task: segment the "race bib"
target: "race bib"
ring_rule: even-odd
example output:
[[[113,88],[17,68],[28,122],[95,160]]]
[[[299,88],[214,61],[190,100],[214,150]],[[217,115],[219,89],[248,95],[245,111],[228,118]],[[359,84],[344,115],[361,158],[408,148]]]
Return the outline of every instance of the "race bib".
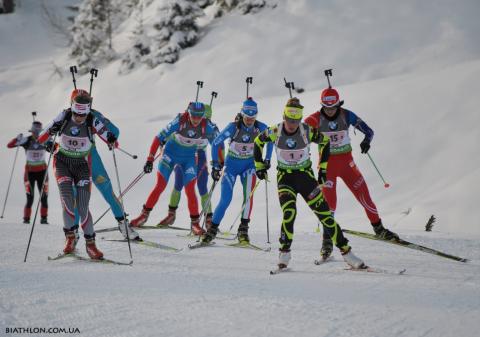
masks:
[[[350,140],[347,129],[342,131],[332,132],[324,132],[330,139],[330,144],[331,148],[337,148],[350,144]]]
[[[73,137],[62,134],[60,146],[64,149],[68,151],[79,152],[86,152],[90,151],[91,143],[88,137]]]
[[[232,142],[229,147],[230,151],[239,156],[244,157],[249,157],[253,155],[254,149],[254,144],[252,143],[246,143]]]
[[[279,155],[280,160],[284,162],[284,163],[293,164],[299,164],[306,160],[310,157],[306,154],[304,149],[299,149],[301,150],[279,150]]]
[[[45,150],[29,150],[26,152],[26,156],[27,162],[38,162],[45,161]]]
[[[178,143],[185,146],[195,146],[199,147],[206,146],[208,145],[208,141],[207,139],[197,138],[189,138],[177,133],[176,135],[175,133],[175,137]]]

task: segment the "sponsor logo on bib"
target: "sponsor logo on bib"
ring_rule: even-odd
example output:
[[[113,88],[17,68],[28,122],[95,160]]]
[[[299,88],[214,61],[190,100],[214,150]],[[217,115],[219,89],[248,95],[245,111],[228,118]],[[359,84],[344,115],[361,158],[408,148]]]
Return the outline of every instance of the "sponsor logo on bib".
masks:
[[[251,135],[245,134],[242,136],[242,142],[246,143],[250,142],[251,137],[249,136]]]
[[[295,140],[291,138],[289,138],[286,140],[286,144],[289,149],[293,149],[295,148],[297,144]]]
[[[338,123],[334,121],[330,121],[328,124],[329,129],[332,130],[337,130],[338,128]]]
[[[78,127],[75,126],[71,127],[70,132],[70,133],[72,136],[76,136],[80,133],[80,129]]]

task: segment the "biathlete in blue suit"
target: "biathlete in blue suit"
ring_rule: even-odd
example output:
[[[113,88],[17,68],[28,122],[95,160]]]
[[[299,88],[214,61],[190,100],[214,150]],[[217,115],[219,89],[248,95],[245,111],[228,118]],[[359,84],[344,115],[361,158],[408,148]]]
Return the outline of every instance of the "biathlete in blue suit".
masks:
[[[198,201],[195,192],[195,187],[197,172],[196,154],[198,149],[206,146],[210,143],[217,137],[219,132],[217,126],[205,118],[205,107],[203,103],[197,102],[192,102],[185,113],[180,114],[161,131],[154,139],[151,145],[149,154],[144,169],[145,173],[150,173],[153,168],[153,161],[156,153],[159,147],[164,145],[164,149],[162,157],[158,165],[157,178],[156,183],[144,205],[141,214],[131,222],[132,226],[141,226],[145,224],[151,211],[157,202],[161,194],[164,190],[175,165],[181,166],[183,173],[183,181],[188,201],[188,206],[191,219],[191,228],[193,233],[197,235],[203,235],[204,231],[199,224],[200,220],[199,218]]]
[[[171,193],[168,209],[168,213],[166,217],[160,221],[159,226],[168,226],[174,224],[176,217],[176,211],[180,202],[181,192],[184,187],[183,177],[184,173],[182,167],[179,165],[175,165],[174,171],[175,175],[175,180],[174,187]],[[207,186],[209,174],[206,153],[206,146],[198,149],[196,154],[197,166],[197,188],[201,199],[202,209],[204,209],[208,200],[208,188]],[[204,211],[206,218],[206,227],[209,228],[213,214],[211,204],[208,202],[208,207]],[[205,115],[206,119],[211,120],[212,112],[211,106],[205,103]],[[220,149],[219,157],[221,156],[220,160],[223,164],[223,149]]]
[[[118,226],[120,231],[126,239],[127,235],[125,231],[125,221],[127,225],[128,235],[130,239],[136,240],[140,240],[139,234],[132,229],[121,207],[120,202],[114,193],[110,179],[107,173],[96,147],[94,143],[90,153],[91,157],[91,164],[92,178],[93,182],[102,195],[105,200],[109,205],[115,218],[118,222]],[[120,132],[118,128],[108,119],[102,115],[99,111],[91,109],[91,114],[97,119],[101,121],[108,131],[109,139],[113,144],[118,139]],[[75,89],[71,95],[71,102],[77,96],[81,94],[87,94],[89,93],[82,89]],[[75,208],[75,224],[79,224],[79,217],[77,208]]]
[[[221,176],[222,166],[218,159],[218,147],[223,146],[224,140],[231,139],[225,161],[225,169],[221,183],[221,196],[220,201],[216,207],[213,216],[212,223],[206,234],[202,238],[202,242],[210,242],[215,238],[220,224],[225,214],[226,210],[231,203],[233,191],[237,176],[239,176],[242,182],[244,199],[243,203],[244,207],[237,236],[240,243],[249,243],[248,231],[253,202],[252,190],[256,184],[256,179],[253,153],[254,145],[254,139],[262,132],[269,127],[265,124],[256,120],[258,111],[257,104],[252,98],[248,98],[243,104],[241,112],[236,121],[229,124],[214,141],[212,147],[212,177],[215,181],[219,180]],[[274,143],[270,143],[267,147],[266,162],[270,161]]]

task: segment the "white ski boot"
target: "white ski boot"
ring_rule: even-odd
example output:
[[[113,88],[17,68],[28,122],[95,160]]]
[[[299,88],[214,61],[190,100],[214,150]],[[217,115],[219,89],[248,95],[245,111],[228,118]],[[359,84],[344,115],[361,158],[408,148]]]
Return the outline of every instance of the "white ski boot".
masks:
[[[279,257],[278,268],[281,269],[287,268],[288,264],[291,259],[291,255],[290,251],[284,251],[280,250],[279,255]]]
[[[130,240],[141,240],[139,235],[136,231],[132,229],[128,220],[129,219],[123,219],[118,222],[118,227],[120,232],[121,232],[125,239],[127,239],[127,233],[125,229],[125,224],[126,222],[126,227],[128,232],[128,236]]]
[[[366,267],[365,262],[352,253],[351,247],[347,247],[349,248],[344,251],[342,251],[342,255],[344,259],[345,262],[351,267],[355,269],[362,269]]]

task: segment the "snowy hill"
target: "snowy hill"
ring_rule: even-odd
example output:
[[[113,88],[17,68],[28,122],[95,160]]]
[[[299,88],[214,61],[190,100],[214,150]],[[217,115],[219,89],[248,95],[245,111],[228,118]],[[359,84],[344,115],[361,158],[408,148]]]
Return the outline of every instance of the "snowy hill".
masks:
[[[5,327],[78,327],[85,336],[229,336],[290,334],[300,336],[473,336],[478,328],[480,293],[480,231],[476,187],[480,186],[480,172],[476,146],[480,139],[476,109],[479,104],[480,48],[476,41],[480,28],[475,16],[480,7],[476,1],[463,1],[453,8],[450,1],[398,2],[353,1],[325,2],[302,0],[279,2],[275,9],[265,9],[254,15],[229,14],[219,19],[204,18],[208,24],[198,45],[182,51],[179,62],[151,70],[140,68],[127,75],[118,75],[119,60],[100,69],[93,90],[95,107],[110,117],[121,128],[120,145],[140,157],[136,161],[118,153],[121,181],[124,186],[140,172],[152,137],[194,97],[196,79],[206,82],[200,97],[207,100],[212,89],[220,93],[214,104],[214,119],[221,128],[233,119],[245,94],[244,83],[246,75],[255,77],[251,93],[259,104],[259,119],[272,124],[279,121],[288,93],[283,86],[283,76],[307,90],[299,96],[307,114],[319,107],[319,92],[326,85],[322,69],[334,68],[334,81],[347,107],[357,113],[376,131],[370,154],[391,186],[386,190],[367,157],[360,154],[358,145],[363,137],[352,134],[355,160],[362,171],[385,224],[409,240],[472,260],[467,265],[382,243],[349,236],[356,253],[371,265],[390,270],[408,269],[405,276],[346,272],[338,251],[332,264],[313,266],[321,243],[314,218],[303,202],[299,202],[291,273],[272,277],[267,272],[276,263],[281,212],[273,183],[269,185],[270,253],[229,248],[219,241],[215,248],[175,253],[133,245],[134,267],[113,266],[68,260],[46,262],[63,246],[61,207],[51,171],[50,226],[36,225],[27,264],[23,263],[30,227],[19,224],[25,199],[22,183],[24,155],[19,153],[5,216],[0,223],[0,335],[6,334]],[[30,128],[30,112],[36,110],[41,121],[47,122],[67,105],[71,84],[68,66],[72,64],[63,42],[39,16],[39,2],[23,0],[14,14],[0,16],[0,112],[0,145]],[[345,186],[340,183],[337,218],[343,227],[371,232],[367,218]],[[265,247],[265,191],[262,185],[256,198],[252,220],[253,242]],[[127,212],[137,215],[155,179],[151,175],[146,177],[124,198]],[[146,239],[181,248],[192,242],[173,231],[141,231]],[[12,167],[14,152],[0,146],[1,203]],[[107,258],[129,261],[126,244],[98,241]],[[119,26],[114,45],[119,54],[127,48],[131,18]],[[221,228],[228,229],[240,208],[241,197],[239,186]],[[107,206],[94,188],[90,207],[95,219]],[[157,222],[166,212],[169,194],[165,192],[150,219]],[[116,188],[111,153],[100,143],[99,149]],[[433,214],[438,218],[432,233],[424,232],[425,221]],[[115,222],[109,213],[96,227],[111,227]],[[186,211],[177,218],[178,226],[188,226]],[[78,1],[50,1],[59,9]],[[79,79],[80,87],[88,87],[88,76]],[[53,63],[64,72],[55,74]],[[118,232],[104,236],[119,239]]]

